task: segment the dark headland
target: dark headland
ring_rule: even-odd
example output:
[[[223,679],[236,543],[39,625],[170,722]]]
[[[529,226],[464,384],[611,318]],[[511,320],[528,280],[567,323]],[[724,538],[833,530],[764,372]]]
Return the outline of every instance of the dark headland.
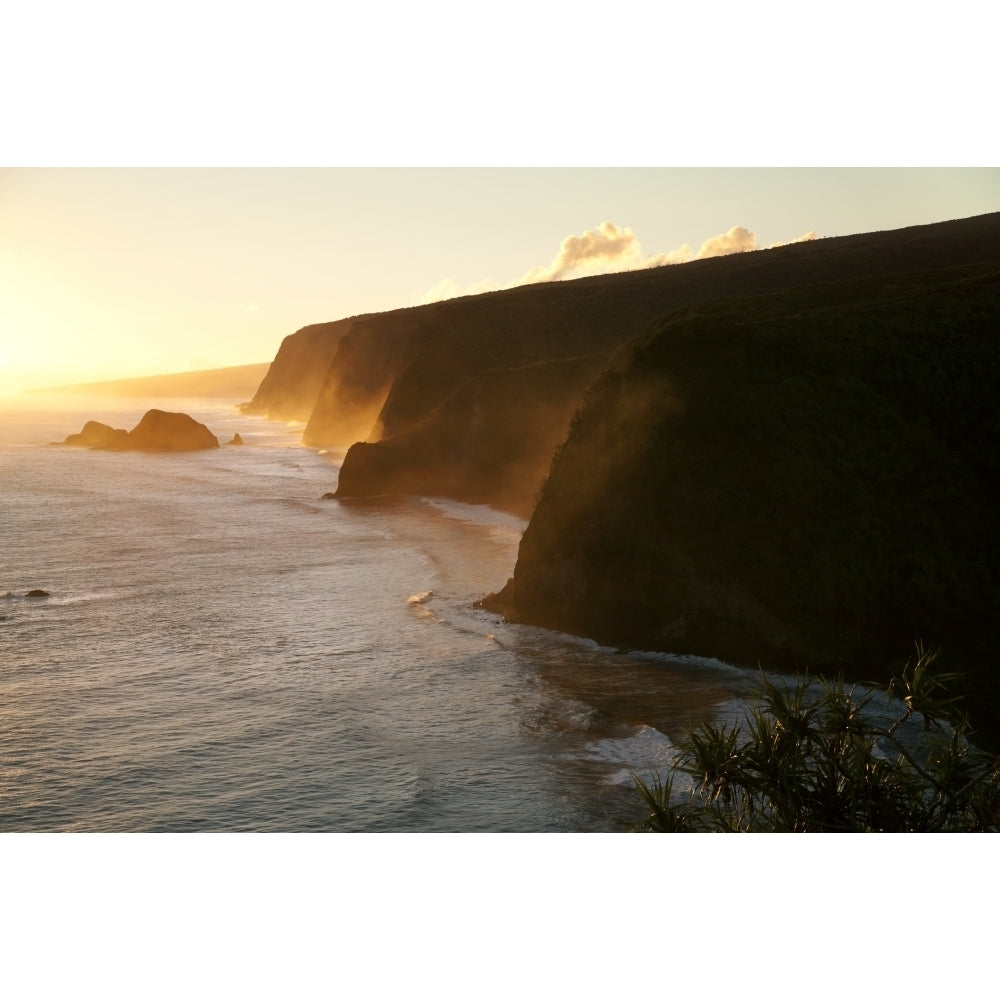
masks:
[[[996,735],[1000,709],[992,657],[1000,614],[1000,213],[965,220],[824,240],[643,271],[530,286],[313,326],[286,338],[249,408],[252,412],[307,420],[306,444],[349,446],[336,495],[430,494],[501,507],[530,518],[510,582],[484,603],[510,619],[569,631],[619,645],[721,657],[732,662],[846,675],[881,682],[911,654],[916,640],[940,649],[947,668],[963,671],[973,720]]]

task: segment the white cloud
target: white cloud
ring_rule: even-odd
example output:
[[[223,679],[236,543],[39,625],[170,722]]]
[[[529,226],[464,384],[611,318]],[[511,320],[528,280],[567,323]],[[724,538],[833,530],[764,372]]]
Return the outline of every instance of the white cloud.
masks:
[[[737,226],[729,229],[726,233],[720,234],[704,241],[697,255],[697,259],[701,259],[726,255],[734,253],[746,252],[758,249],[756,235],[743,227]]]
[[[673,250],[647,256],[631,227],[620,227],[609,221],[604,221],[595,229],[564,237],[557,253],[549,263],[533,267],[519,279],[504,285],[483,281],[464,288],[451,278],[445,278],[424,294],[420,302],[426,303],[503,288],[603,273],[618,272],[684,263],[690,261],[760,249],[756,235],[744,227],[737,226],[704,241],[696,253],[687,243]],[[809,232],[788,243],[797,243],[817,238],[815,232]],[[787,245],[778,242],[771,247]]]
[[[577,276],[581,273],[605,273],[611,271],[631,270],[643,266],[643,252],[633,230],[628,227],[620,228],[610,221],[604,221],[594,230],[589,230],[580,235],[569,235],[563,239],[559,251],[549,264],[533,267],[515,284],[524,284],[556,280],[572,275]]]

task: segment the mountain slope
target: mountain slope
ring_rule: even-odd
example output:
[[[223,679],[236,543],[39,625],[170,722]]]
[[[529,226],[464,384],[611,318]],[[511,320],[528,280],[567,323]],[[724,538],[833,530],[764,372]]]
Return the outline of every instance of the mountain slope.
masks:
[[[819,282],[776,295],[716,302],[675,311],[617,355],[589,393],[554,464],[522,541],[512,581],[485,604],[516,621],[542,625],[626,645],[713,656],[749,664],[848,671],[852,676],[881,679],[888,664],[905,657],[917,638],[943,647],[947,662],[974,673],[969,689],[994,699],[987,668],[1000,624],[1000,299],[1000,254],[989,244],[981,264],[926,269],[927,256],[915,254],[910,271]]]
[[[341,340],[304,439],[317,446],[368,442],[350,449],[343,464],[338,496],[376,495],[392,491],[441,492],[459,499],[474,497],[522,514],[532,510],[540,478],[595,370],[569,363],[580,357],[609,358],[612,352],[677,307],[805,287],[818,283],[864,277],[881,280],[880,288],[891,289],[897,274],[1000,257],[1000,215],[880,233],[837,238],[635,272],[523,287],[367,317]],[[553,402],[544,418],[516,388],[516,371],[559,362],[538,386]],[[488,415],[489,436],[482,436],[483,414]],[[495,389],[506,377],[511,387],[504,393]]]

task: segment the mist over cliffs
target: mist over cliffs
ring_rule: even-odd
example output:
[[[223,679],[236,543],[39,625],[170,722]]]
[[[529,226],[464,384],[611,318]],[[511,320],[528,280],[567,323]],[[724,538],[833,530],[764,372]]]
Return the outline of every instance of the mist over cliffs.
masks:
[[[959,673],[976,725],[1000,734],[994,659],[1000,616],[1000,253],[991,245],[981,263],[926,268],[923,255],[910,271],[818,282],[775,295],[716,301],[676,310],[619,352],[589,391],[550,473],[522,540],[513,578],[484,604],[512,620],[586,635],[610,644],[712,656],[747,665],[844,673],[856,679],[885,681],[921,640]]]
[[[531,514],[557,445],[565,439],[571,418],[585,391],[615,351],[675,308],[718,300],[742,298],[824,282],[973,262],[997,255],[997,215],[973,219],[888,232],[814,241],[647,270],[520,287],[310,326],[286,338],[248,410],[277,418],[307,420],[303,441],[315,447],[349,447],[336,493],[341,497],[371,496],[394,492],[446,495],[464,501],[490,503],[526,517]]]
[[[737,663],[844,672],[860,679],[883,680],[921,640],[943,649],[943,661],[964,672],[980,719],[1000,720],[991,660],[1000,617],[1000,213],[952,222],[806,243],[642,271],[523,287],[312,327],[285,340],[268,376],[308,416],[307,444],[348,446],[336,496],[349,497],[408,492],[492,504],[530,518],[511,580],[484,605],[510,618],[629,646],[720,657]],[[263,384],[255,406],[284,406]]]
[[[307,420],[311,414],[341,339],[352,327],[354,319],[344,319],[334,322],[310,325],[285,338],[252,399],[244,407],[244,412],[265,415],[274,420]]]
[[[1000,624],[1000,536],[996,513],[1000,499],[1000,428],[996,412],[1000,351],[1000,272],[974,265],[896,277],[890,288],[880,279],[851,279],[783,294],[679,310],[620,353],[591,389],[558,455],[524,536],[514,576],[502,602],[509,616],[630,645],[773,663],[842,667],[881,661],[911,647],[915,637],[986,642]]]

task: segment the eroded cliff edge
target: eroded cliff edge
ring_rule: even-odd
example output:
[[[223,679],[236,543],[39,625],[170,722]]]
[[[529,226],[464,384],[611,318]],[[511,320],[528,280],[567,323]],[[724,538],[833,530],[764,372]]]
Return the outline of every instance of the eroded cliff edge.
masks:
[[[352,328],[356,318],[352,317],[331,322],[308,325],[284,338],[275,357],[250,402],[243,407],[244,412],[266,416],[273,420],[305,421],[309,419],[341,340]]]
[[[340,497],[374,496],[394,492],[441,494],[466,501],[490,503],[524,516],[530,515],[554,453],[584,392],[614,351],[677,307],[729,298],[740,298],[853,277],[883,275],[984,259],[1000,242],[996,215],[880,233],[834,238],[648,270],[521,287],[309,326],[286,338],[248,410],[280,419],[307,421],[302,440],[311,446],[348,449],[336,491]]]
[[[676,311],[619,353],[590,391],[554,464],[522,540],[513,578],[484,605],[517,621],[586,635],[611,644],[713,656],[740,663],[830,671],[879,680],[922,639],[971,677],[968,689],[995,708],[995,684],[987,675],[1000,621],[1000,253],[990,245],[981,264],[928,268],[920,254],[909,271],[821,282],[780,294],[712,303]]]
[[[824,240],[643,271],[521,287],[368,317],[342,339],[303,440],[317,446],[352,445],[343,463],[337,496],[371,496],[394,492],[442,494],[465,501],[490,503],[524,516],[530,514],[555,451],[586,388],[614,351],[676,307],[752,296],[852,278],[884,276],[879,289],[893,285],[893,275],[944,265],[959,265],[998,255],[997,215],[909,229]]]

